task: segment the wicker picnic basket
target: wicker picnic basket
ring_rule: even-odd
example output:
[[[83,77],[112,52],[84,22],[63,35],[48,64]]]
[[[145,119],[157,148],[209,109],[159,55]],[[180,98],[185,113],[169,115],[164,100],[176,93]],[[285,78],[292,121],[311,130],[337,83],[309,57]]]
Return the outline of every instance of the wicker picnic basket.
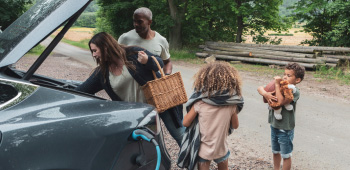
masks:
[[[187,97],[182,78],[180,72],[177,72],[173,74],[169,75],[165,75],[163,71],[155,57],[151,56],[156,63],[159,69],[161,74],[161,78],[157,78],[155,72],[153,71],[153,75],[155,79],[151,81],[149,81],[143,86],[142,87],[147,103],[152,105],[156,107],[159,113],[161,113],[168,109],[173,107],[187,102]]]

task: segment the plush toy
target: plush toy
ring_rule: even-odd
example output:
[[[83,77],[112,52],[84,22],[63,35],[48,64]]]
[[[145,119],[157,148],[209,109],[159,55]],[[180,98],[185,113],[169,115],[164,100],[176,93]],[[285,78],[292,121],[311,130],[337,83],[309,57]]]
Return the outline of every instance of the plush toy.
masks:
[[[293,100],[293,93],[295,93],[296,89],[294,85],[290,84],[288,84],[288,81],[281,81],[280,84],[280,90],[283,97],[289,99]],[[269,104],[269,108],[270,110],[273,109],[274,111],[274,115],[277,120],[281,120],[282,119],[282,115],[281,114],[282,108],[281,104],[277,101],[271,101],[273,102]],[[269,83],[269,84],[265,86],[264,90],[267,92],[271,92],[275,91],[275,80],[274,80]],[[293,105],[289,104],[285,104],[284,106],[286,110],[291,110],[293,109]],[[263,99],[265,103],[268,103],[266,99],[264,97]]]

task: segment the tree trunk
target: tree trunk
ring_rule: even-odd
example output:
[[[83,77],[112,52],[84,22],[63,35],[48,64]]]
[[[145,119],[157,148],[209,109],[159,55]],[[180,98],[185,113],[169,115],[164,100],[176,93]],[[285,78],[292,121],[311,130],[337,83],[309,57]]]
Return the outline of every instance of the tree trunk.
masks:
[[[237,15],[237,30],[236,39],[236,43],[241,43],[242,41],[243,27],[244,29],[243,21],[243,17],[240,13],[238,17]],[[242,4],[241,0],[236,0],[237,6],[236,8],[238,9],[241,5]]]
[[[230,60],[237,61],[241,61],[257,63],[270,64],[282,65],[286,65],[290,62],[288,61],[283,61],[267,59],[255,58],[241,57],[235,56],[219,55],[214,56],[218,59]],[[317,64],[309,63],[297,63],[300,65],[306,67],[304,68],[309,68],[313,69],[315,68]],[[324,65],[331,67],[335,67],[337,65],[335,64],[330,64],[328,63]]]
[[[182,28],[182,20],[187,9],[187,0],[182,1],[180,1],[185,3],[184,7],[183,8],[179,7],[179,8],[176,7],[180,5],[175,4],[174,0],[168,0],[170,12],[170,14],[175,23],[174,24],[173,28],[172,26],[169,32],[169,43],[170,49],[181,49],[182,47],[182,40],[181,36]]]

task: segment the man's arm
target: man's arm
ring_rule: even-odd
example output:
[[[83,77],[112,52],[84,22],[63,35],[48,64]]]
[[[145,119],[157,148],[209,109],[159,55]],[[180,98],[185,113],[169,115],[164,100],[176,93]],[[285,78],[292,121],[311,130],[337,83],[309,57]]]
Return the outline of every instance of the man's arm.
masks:
[[[172,64],[170,60],[170,58],[166,60],[163,60],[164,65],[163,70],[165,74],[171,74],[172,72]]]

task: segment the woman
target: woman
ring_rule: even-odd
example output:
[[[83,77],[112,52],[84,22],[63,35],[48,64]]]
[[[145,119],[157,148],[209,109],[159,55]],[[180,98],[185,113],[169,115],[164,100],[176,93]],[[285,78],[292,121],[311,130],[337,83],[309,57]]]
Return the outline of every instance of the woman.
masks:
[[[82,84],[76,88],[76,90],[92,94],[94,94],[103,89],[105,90],[112,100],[135,102],[141,102],[146,103],[145,97],[141,88],[146,82],[154,79],[152,72],[152,70],[156,72],[159,70],[155,62],[151,57],[154,55],[140,47],[132,46],[127,47],[119,44],[112,36],[104,32],[102,32],[93,36],[89,43],[89,47],[93,57],[96,60],[97,66],[89,78]],[[157,56],[155,56],[162,68],[164,62]],[[158,72],[158,76],[161,76]]]
[[[92,94],[94,94],[103,89],[105,90],[112,100],[134,102],[138,102],[147,103],[141,87],[149,81],[154,79],[152,71],[156,71],[157,77],[160,77],[159,70],[155,62],[151,57],[154,55],[142,48],[134,46],[125,46],[121,45],[110,35],[104,32],[101,32],[92,37],[89,43],[90,50],[98,65],[90,77],[82,84],[76,88],[76,90]],[[171,135],[179,145],[181,144],[182,136],[185,129],[182,125],[183,113],[182,105],[180,105],[167,110],[159,115],[160,116]],[[162,68],[163,66],[163,60],[157,56],[155,57]]]

